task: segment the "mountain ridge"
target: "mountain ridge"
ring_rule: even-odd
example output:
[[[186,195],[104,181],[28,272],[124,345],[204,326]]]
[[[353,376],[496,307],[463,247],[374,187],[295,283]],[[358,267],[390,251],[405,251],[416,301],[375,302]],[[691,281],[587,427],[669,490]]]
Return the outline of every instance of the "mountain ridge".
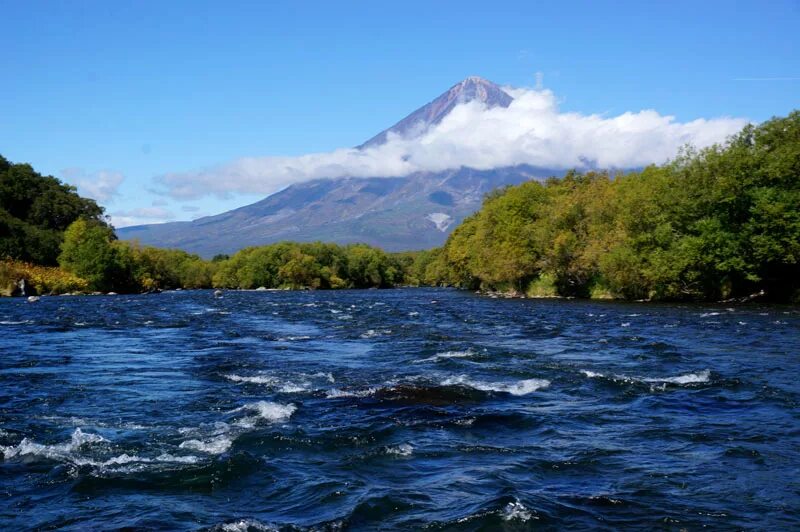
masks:
[[[208,257],[221,253],[232,253],[243,247],[266,244],[282,240],[310,241],[321,240],[342,244],[362,242],[395,251],[429,248],[441,245],[455,226],[479,208],[485,195],[496,188],[554,174],[552,170],[522,165],[481,171],[464,167],[437,172],[418,172],[399,177],[353,177],[325,178],[294,184],[249,205],[192,221],[133,226],[117,229],[121,239],[137,239],[143,244],[164,247],[176,247]],[[477,100],[488,107],[508,107],[514,99],[496,84],[475,75],[458,82],[433,100],[371,138],[356,148],[363,150],[383,144],[391,134],[406,137],[420,134],[439,123],[459,104]]]

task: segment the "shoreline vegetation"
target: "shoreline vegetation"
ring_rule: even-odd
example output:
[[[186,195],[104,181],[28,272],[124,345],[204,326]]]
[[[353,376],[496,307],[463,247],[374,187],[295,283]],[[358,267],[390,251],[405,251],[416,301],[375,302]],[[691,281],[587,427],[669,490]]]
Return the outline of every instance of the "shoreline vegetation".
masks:
[[[565,177],[525,183],[490,192],[479,211],[463,220],[440,249],[390,254],[370,245],[284,242],[243,249],[231,256],[219,255],[208,261],[180,250],[155,248],[117,239],[100,206],[52,177],[39,175],[28,164],[12,164],[0,156],[0,295],[32,295],[105,292],[138,293],[180,288],[257,289],[310,289],[385,288],[401,286],[449,286],[478,291],[493,297],[573,297],[602,299],[714,301],[743,302],[754,299],[800,303],[800,111],[783,118],[775,118],[758,126],[748,126],[724,144],[698,151],[688,147],[671,162],[634,172],[570,171]]]

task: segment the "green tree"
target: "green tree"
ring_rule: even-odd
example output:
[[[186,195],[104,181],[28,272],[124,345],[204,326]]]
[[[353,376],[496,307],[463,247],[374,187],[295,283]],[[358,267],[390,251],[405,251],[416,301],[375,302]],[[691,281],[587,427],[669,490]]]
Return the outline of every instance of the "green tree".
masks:
[[[111,228],[92,220],[78,219],[67,228],[59,257],[59,264],[65,270],[87,280],[91,289],[105,291],[111,290],[122,291],[135,290],[137,286],[133,278],[134,258],[129,247],[115,242],[115,235]]]

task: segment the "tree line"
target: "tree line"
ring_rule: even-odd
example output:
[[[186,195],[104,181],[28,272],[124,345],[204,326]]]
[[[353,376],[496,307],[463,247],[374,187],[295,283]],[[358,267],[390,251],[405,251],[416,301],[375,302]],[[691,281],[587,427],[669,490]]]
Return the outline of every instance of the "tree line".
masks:
[[[210,261],[180,250],[156,248],[118,240],[101,207],[52,177],[39,175],[28,165],[12,164],[0,156],[0,285],[7,285],[15,276],[30,275],[39,280],[39,291],[62,291],[69,287],[101,291],[136,292],[173,288],[382,288],[400,285],[443,285],[530,295],[665,300],[715,300],[742,297],[762,291],[773,300],[800,301],[800,111],[747,128],[724,143],[698,151],[688,147],[671,162],[634,172],[570,171],[566,176],[504,188],[488,194],[480,210],[460,223],[441,249],[391,254],[367,245],[285,242],[242,249],[232,256],[219,255]],[[49,270],[19,265],[27,263],[55,267]]]
[[[300,289],[385,288],[399,285],[404,281],[403,266],[400,261],[380,249],[362,244],[340,245],[317,242],[309,243],[284,242],[242,249],[232,256],[218,255],[208,262],[196,255],[179,250],[141,246],[135,242],[116,240],[112,229],[100,223],[79,219],[67,229],[59,258],[62,269],[87,280],[93,290],[135,292],[179,288],[232,288],[236,289],[275,288]]]
[[[627,299],[714,300],[742,297],[762,291],[773,300],[800,301],[800,111],[783,118],[775,118],[757,126],[749,126],[723,144],[700,150],[687,148],[668,164],[613,175],[607,171],[569,172],[563,179],[552,178],[543,183],[532,181],[493,192],[485,200],[481,209],[458,226],[442,248],[420,258],[416,271],[425,284],[445,284],[474,289],[515,291],[533,296],[615,297]]]

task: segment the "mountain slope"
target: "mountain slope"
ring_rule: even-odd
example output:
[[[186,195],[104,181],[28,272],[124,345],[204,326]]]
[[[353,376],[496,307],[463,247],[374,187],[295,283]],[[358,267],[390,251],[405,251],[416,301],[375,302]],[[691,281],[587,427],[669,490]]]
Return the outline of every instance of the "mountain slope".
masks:
[[[465,168],[437,173],[419,173],[400,178],[360,178],[324,179],[295,185],[253,204],[220,214],[192,221],[129,227],[118,230],[123,239],[139,239],[142,243],[168,247],[176,247],[208,257],[218,253],[232,253],[243,247],[285,240],[306,241],[320,240],[340,243],[363,242],[392,251],[429,248],[443,244],[450,231],[467,216],[479,208],[484,194],[498,187],[552,174],[546,170],[529,167],[516,167],[486,171],[479,171]]]
[[[421,172],[403,177],[391,177],[321,179],[293,185],[258,202],[227,212],[189,222],[178,222],[127,227],[117,230],[121,239],[137,239],[144,244],[179,248],[208,257],[218,253],[232,253],[243,247],[285,240],[307,241],[320,240],[341,243],[364,242],[392,251],[429,248],[443,244],[450,231],[464,218],[478,209],[485,194],[498,187],[553,174],[550,170],[521,166],[482,171],[466,168],[437,172]],[[498,86],[482,78],[470,77],[453,86],[445,93],[361,145],[360,150],[385,143],[389,134],[404,136],[417,135],[440,122],[459,104],[477,100],[490,107],[499,106],[506,107],[514,100]]]

